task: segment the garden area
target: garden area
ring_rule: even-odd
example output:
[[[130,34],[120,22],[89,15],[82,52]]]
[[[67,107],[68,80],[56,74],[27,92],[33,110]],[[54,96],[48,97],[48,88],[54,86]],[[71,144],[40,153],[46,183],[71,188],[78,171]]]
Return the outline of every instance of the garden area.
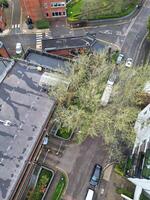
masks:
[[[49,187],[54,175],[54,173],[50,170],[46,168],[41,168],[41,169],[39,173],[37,181],[35,185],[35,188],[34,188],[28,192],[28,194],[26,198],[26,200],[42,200],[44,198],[45,194],[47,191],[48,187]]]
[[[57,136],[66,140],[67,140],[71,137],[72,131],[72,130],[67,129],[69,128],[64,127],[60,127],[57,132],[56,136]]]
[[[71,139],[71,138],[73,134],[73,133],[72,129],[70,129],[67,127],[62,126],[60,122],[56,121],[55,121],[51,130],[51,134],[60,139],[67,140]]]
[[[66,178],[64,174],[62,174],[60,179],[57,184],[54,192],[52,196],[52,199],[50,200],[60,200],[64,191],[64,190],[66,187],[66,182],[67,184]]]
[[[127,15],[133,11],[136,6],[140,1],[138,0],[72,0],[67,6],[67,12],[68,20],[71,22],[81,20],[89,20],[104,19],[121,17]]]

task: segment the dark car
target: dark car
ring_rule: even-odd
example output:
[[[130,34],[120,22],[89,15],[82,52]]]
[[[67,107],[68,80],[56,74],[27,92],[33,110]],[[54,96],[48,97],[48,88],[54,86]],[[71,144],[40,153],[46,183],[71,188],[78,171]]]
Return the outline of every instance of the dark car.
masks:
[[[97,186],[100,180],[102,170],[102,166],[101,166],[98,164],[97,163],[94,167],[91,177],[90,181],[90,185],[95,186],[93,187]]]

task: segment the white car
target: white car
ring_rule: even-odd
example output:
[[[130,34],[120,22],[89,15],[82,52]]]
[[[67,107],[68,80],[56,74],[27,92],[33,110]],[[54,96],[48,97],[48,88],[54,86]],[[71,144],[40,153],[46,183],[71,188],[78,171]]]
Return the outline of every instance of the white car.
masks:
[[[116,64],[118,64],[119,65],[122,61],[124,59],[124,55],[123,54],[119,54],[117,58]]]
[[[21,54],[23,50],[22,45],[21,43],[16,43],[16,54],[20,55]]]
[[[132,58],[128,58],[126,61],[125,66],[128,67],[132,67],[133,63],[133,59]]]

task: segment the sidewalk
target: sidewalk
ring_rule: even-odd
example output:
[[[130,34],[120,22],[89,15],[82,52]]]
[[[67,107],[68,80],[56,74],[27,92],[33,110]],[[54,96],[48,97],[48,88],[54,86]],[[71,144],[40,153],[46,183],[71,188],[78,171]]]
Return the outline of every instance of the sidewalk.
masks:
[[[49,31],[49,29],[39,29],[35,28],[35,24],[33,29],[28,29],[27,24],[24,22],[23,22],[20,27],[22,33],[25,34],[35,34],[39,32],[41,33],[45,33]]]

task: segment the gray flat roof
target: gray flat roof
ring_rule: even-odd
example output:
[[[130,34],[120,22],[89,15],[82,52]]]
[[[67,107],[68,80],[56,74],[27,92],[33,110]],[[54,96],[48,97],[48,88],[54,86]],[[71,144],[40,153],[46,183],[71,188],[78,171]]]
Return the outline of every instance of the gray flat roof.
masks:
[[[47,69],[49,69],[53,71],[60,71],[64,73],[66,71],[68,71],[68,67],[67,67],[69,63],[70,60],[66,58],[59,56],[46,53],[38,51],[32,49],[28,49],[24,56],[24,59],[30,62],[44,66]]]
[[[49,98],[46,93],[42,92],[41,88],[38,85],[41,77],[41,73],[37,72],[36,67],[27,67],[18,61],[7,75],[0,85],[0,200],[8,200],[24,168],[25,163],[28,159],[34,147],[44,125],[46,120],[48,117],[54,106],[54,101]]]

